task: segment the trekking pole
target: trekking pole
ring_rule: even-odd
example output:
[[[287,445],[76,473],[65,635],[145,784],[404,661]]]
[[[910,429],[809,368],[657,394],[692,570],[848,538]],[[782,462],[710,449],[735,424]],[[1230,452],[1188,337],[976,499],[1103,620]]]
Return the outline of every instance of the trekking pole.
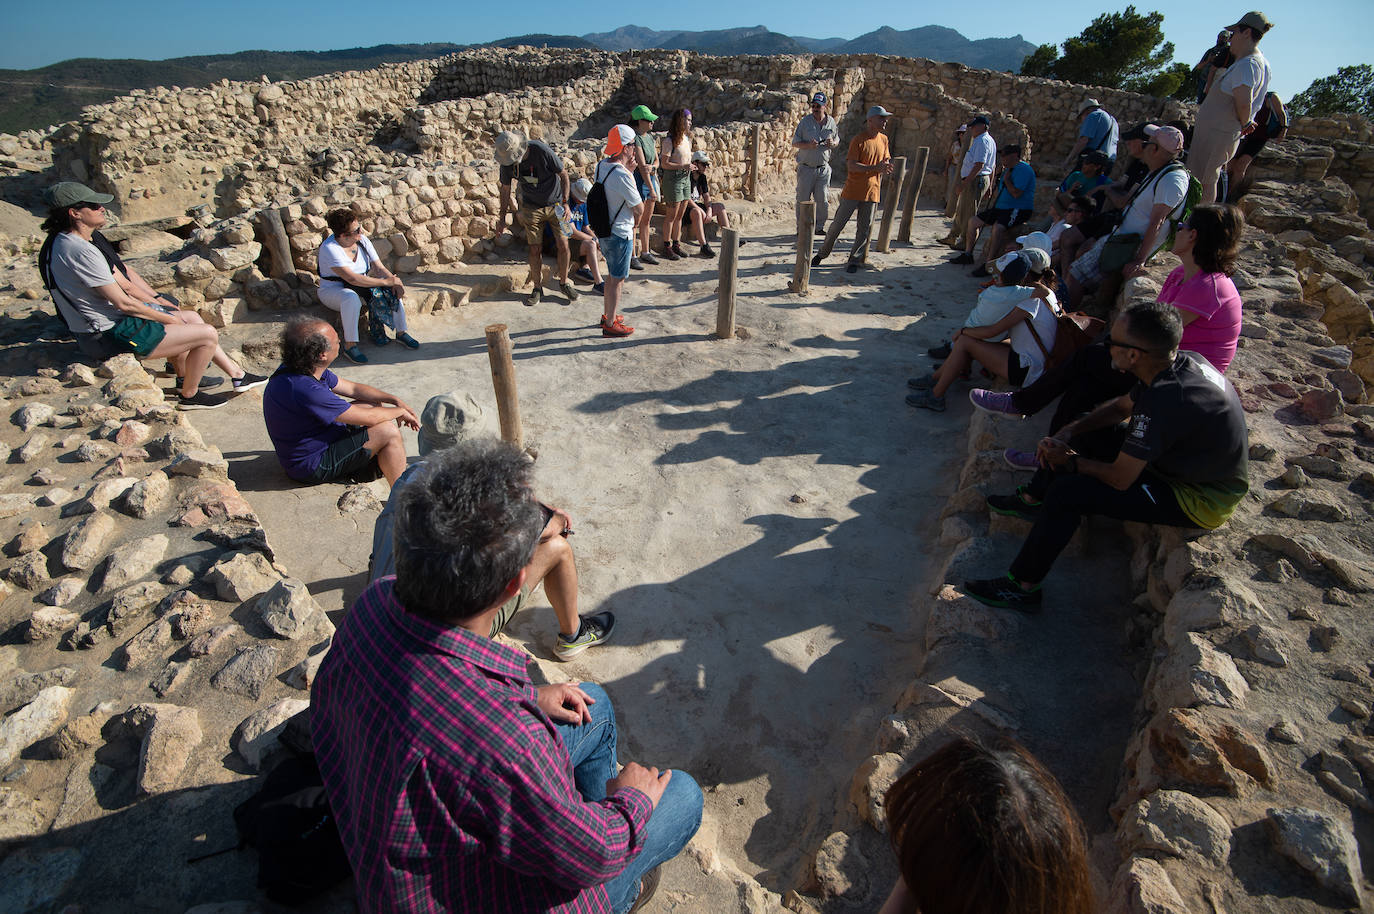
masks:
[[[903,198],[903,213],[897,239],[899,243],[910,244],[911,240],[914,213],[917,207],[928,162],[930,148],[923,146],[917,148],[912,170],[907,179],[907,184]]]
[[[522,429],[510,340],[505,323],[486,326],[485,332],[502,439],[523,449]]]

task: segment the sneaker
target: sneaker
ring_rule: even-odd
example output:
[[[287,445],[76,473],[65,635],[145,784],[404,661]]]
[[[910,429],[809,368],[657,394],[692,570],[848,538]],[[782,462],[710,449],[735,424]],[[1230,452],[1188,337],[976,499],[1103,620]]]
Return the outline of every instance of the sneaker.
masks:
[[[630,263],[630,269],[643,271],[644,267],[639,258],[632,256]]]
[[[198,389],[203,390],[211,389],[221,385],[224,379],[216,376],[206,376],[204,374],[198,383]],[[175,376],[175,385],[178,390],[184,385],[184,377],[180,376]]]
[[[654,265],[658,265],[660,262],[657,256],[651,251],[646,251],[639,259],[643,264]]]
[[[1024,589],[1009,575],[999,578],[964,581],[963,590],[966,595],[988,606],[1010,609],[1029,614],[1036,614],[1040,612],[1042,604],[1042,592],[1040,586],[1028,591]]]
[[[849,262],[846,267],[846,272],[852,274],[857,272],[859,268],[860,264],[857,262]]]
[[[927,409],[938,412],[944,412],[947,407],[946,398],[942,396],[938,397],[933,395],[930,391],[917,391],[919,392],[906,396],[905,401],[909,406]]]
[[[555,647],[555,653],[558,660],[564,661],[576,656],[590,647],[601,644],[609,640],[615,625],[615,616],[610,610],[581,618],[581,630],[571,638],[559,633]]]
[[[1005,449],[1003,453],[1003,459],[1013,469],[1028,471],[1034,471],[1040,468],[1039,460],[1034,452],[1028,452],[1015,449]]]
[[[356,342],[341,350],[342,354],[355,363],[365,364],[369,361],[367,357],[360,348]]]
[[[574,289],[572,285],[568,283],[560,283],[559,289],[568,299],[569,303],[574,302],[579,297],[579,293]]]
[[[542,290],[540,286],[535,286],[529,294],[525,298],[523,303],[527,306],[536,306],[541,302]]]
[[[714,258],[716,255],[715,251],[708,245],[702,245],[697,255],[698,257],[705,258]]]
[[[819,267],[821,264],[823,259],[823,255],[819,254],[814,255],[811,261],[811,267]]]
[[[983,411],[1019,419],[1027,418],[1013,405],[1013,392],[997,392],[985,389],[976,388],[969,391],[969,398],[973,405]]]
[[[675,241],[672,245],[672,252],[677,255],[678,258],[685,258],[688,256],[681,247],[680,242]]]
[[[968,265],[973,263],[973,258],[971,254],[967,252],[962,252],[947,262],[950,264],[959,265]]]
[[[1041,513],[1043,507],[1042,503],[1028,503],[1022,499],[1021,494],[1024,490],[1024,486],[1019,486],[1013,495],[990,495],[986,497],[986,502],[990,510],[1001,515],[1014,517],[1029,521],[1036,521]]]
[[[971,271],[971,276],[979,278],[985,278],[991,275],[986,264],[984,264]]]
[[[396,339],[408,348],[413,350],[418,349],[420,345],[419,341],[415,340],[408,332],[402,332],[397,334]]]
[[[680,259],[678,255],[671,246],[665,243],[663,246],[663,255],[668,261],[675,261]]]
[[[941,360],[947,359],[952,353],[952,343],[946,342],[937,347],[929,348],[927,351],[929,357],[934,359]]]
[[[246,372],[243,376],[236,379],[232,379],[232,386],[234,391],[239,392],[245,391],[261,387],[267,384],[269,379],[267,377]]]
[[[820,237],[825,237],[827,231],[823,228],[817,227],[814,232],[815,236]]]
[[[188,397],[178,394],[179,402],[178,409],[183,410],[194,410],[219,408],[226,405],[228,401],[223,395],[210,394],[199,390],[193,396]]]
[[[929,390],[935,385],[936,380],[933,374],[928,374],[924,376],[909,378],[907,384],[908,388],[914,390]]]
[[[942,244],[951,247],[955,247],[957,243],[957,239],[953,235],[948,235],[943,237],[936,239],[936,243]]]
[[[634,328],[624,324],[622,317],[618,314],[613,321],[608,322],[603,315],[600,325],[603,337],[625,337],[630,335],[634,332]]]
[[[593,275],[588,267],[583,266],[574,272],[574,277],[590,282],[594,281]]]
[[[654,868],[641,877],[639,893],[628,914],[635,914],[645,907],[653,897],[659,885],[661,865]]]
[[[592,290],[595,294],[604,296],[604,292],[605,282],[600,282],[602,283],[597,283],[592,286]]]

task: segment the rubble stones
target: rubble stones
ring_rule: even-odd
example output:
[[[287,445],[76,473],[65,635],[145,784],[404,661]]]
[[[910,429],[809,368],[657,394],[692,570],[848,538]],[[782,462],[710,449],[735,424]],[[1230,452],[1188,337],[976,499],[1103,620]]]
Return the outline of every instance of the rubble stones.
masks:
[[[1303,807],[1269,808],[1266,824],[1275,848],[1311,874],[1320,885],[1336,893],[1346,902],[1356,905],[1363,905],[1363,894],[1357,849],[1353,835],[1348,826],[1321,812]]]
[[[104,591],[119,589],[150,574],[158,563],[165,557],[169,542],[168,536],[156,534],[124,544],[109,555],[102,587]]]
[[[6,570],[6,578],[16,585],[28,590],[37,590],[48,584],[51,579],[48,570],[47,557],[40,551],[35,551],[22,556]]]
[[[1138,801],[1123,818],[1117,839],[1126,855],[1146,851],[1152,851],[1182,858],[1200,858],[1214,865],[1224,864],[1231,849],[1231,828],[1225,819],[1204,801],[1182,791],[1160,790]]]
[[[1156,708],[1187,708],[1202,704],[1233,708],[1243,708],[1250,688],[1229,657],[1216,649],[1198,633],[1189,632],[1156,667],[1153,678],[1152,699]]]
[[[83,582],[75,578],[66,578],[59,581],[51,587],[39,594],[37,600],[49,607],[64,607],[78,597],[84,588]]]
[[[206,573],[205,581],[216,590],[218,598],[225,601],[242,602],[268,590],[281,578],[262,554],[257,552],[236,552],[222,559]]]
[[[1142,857],[1132,857],[1119,868],[1108,895],[1111,903],[1107,910],[1111,914],[1192,914],[1178,893],[1164,868],[1154,860]]]
[[[277,649],[265,644],[257,644],[242,648],[211,678],[211,684],[224,691],[243,696],[255,701],[259,698],[266,682],[274,675],[279,654]]]
[[[104,546],[106,541],[116,528],[116,521],[111,515],[103,511],[99,511],[84,518],[75,525],[66,536],[60,558],[62,565],[70,570],[86,570],[95,565],[98,560],[104,556]]]
[[[302,699],[283,699],[250,715],[239,724],[230,741],[231,746],[253,770],[260,770],[263,761],[277,746],[278,738],[290,719],[309,708],[310,701]]]
[[[51,640],[75,625],[81,619],[79,615],[56,606],[47,606],[33,612],[30,617],[25,639],[30,643],[34,643]]]
[[[145,794],[154,794],[175,789],[192,752],[203,738],[198,713],[195,709],[166,704],[150,703],[136,706],[125,715],[125,722],[142,736],[138,762],[137,781],[139,790]]]
[[[76,670],[69,667],[57,667],[41,672],[32,673],[22,672],[13,674],[6,678],[0,678],[0,716],[32,701],[42,690],[51,686],[69,686],[78,678]]]
[[[293,578],[287,578],[278,581],[270,590],[260,596],[255,605],[256,611],[269,630],[279,638],[294,639],[314,629],[324,614],[303,583]]]
[[[1232,723],[1217,719],[1200,709],[1172,708],[1157,715],[1146,730],[1151,750],[1170,777],[1180,783],[1221,790],[1235,796],[1247,790],[1254,782],[1267,786],[1273,782],[1273,765],[1265,749],[1246,732]]]
[[[125,495],[124,508],[135,518],[146,518],[161,510],[169,502],[171,489],[168,476],[160,470],[151,473],[134,484]]]
[[[30,745],[55,733],[67,721],[68,707],[74,694],[73,689],[58,685],[43,688],[33,700],[9,716],[0,721],[0,771],[4,771],[19,758],[19,754]]]

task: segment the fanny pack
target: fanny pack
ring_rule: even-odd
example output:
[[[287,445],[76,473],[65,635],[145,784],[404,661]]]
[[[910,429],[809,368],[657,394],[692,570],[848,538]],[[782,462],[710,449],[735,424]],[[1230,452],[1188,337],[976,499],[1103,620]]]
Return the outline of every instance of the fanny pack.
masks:
[[[1134,259],[1143,238],[1141,233],[1112,234],[1106,239],[1099,258],[1099,268],[1103,273],[1119,271]]]

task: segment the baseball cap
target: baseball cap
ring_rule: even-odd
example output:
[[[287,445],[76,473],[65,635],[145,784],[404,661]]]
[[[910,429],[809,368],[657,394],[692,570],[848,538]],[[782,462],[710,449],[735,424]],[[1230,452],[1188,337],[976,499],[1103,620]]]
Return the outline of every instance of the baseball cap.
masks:
[[[573,182],[571,186],[571,191],[574,197],[580,200],[586,200],[592,186],[591,182],[588,178],[582,177]]]
[[[955,133],[963,133],[967,131],[970,126],[966,123],[956,128]]]
[[[990,119],[985,115],[981,115],[981,114],[970,120],[969,125],[970,127],[975,125],[990,126]]]
[[[631,121],[638,121],[643,120],[652,122],[657,120],[658,116],[653,113],[646,105],[640,104],[633,108],[630,114]]]
[[[892,113],[880,105],[873,105],[868,111],[866,117],[888,117],[892,116]]]
[[[44,195],[51,206],[64,208],[74,206],[80,203],[88,203],[102,205],[110,203],[114,200],[113,195],[98,193],[83,184],[76,182],[59,182],[46,189]]]
[[[1052,248],[1052,242],[1048,234],[1042,231],[1034,231],[1018,238],[1017,242],[1021,245],[1023,250],[1035,249],[1043,252],[1048,255]]]
[[[1091,109],[1100,107],[1100,103],[1096,99],[1088,98],[1083,101],[1079,106],[1077,110],[1077,115],[1081,115],[1086,111]]]
[[[695,163],[710,164],[710,160],[708,156],[704,151],[699,150],[694,152],[690,160]]]
[[[1240,27],[1245,27],[1253,29],[1263,34],[1273,27],[1273,23],[1261,12],[1257,11],[1249,11],[1236,23],[1226,28],[1233,30]]]
[[[433,451],[450,447],[466,439],[482,436],[494,436],[495,430],[489,416],[468,393],[457,392],[433,396],[426,404],[421,415],[421,427],[418,438],[418,453],[423,456]]]
[[[524,134],[518,131],[505,130],[499,133],[494,140],[495,156],[499,164],[509,167],[523,160],[528,147],[528,141]]]
[[[1162,148],[1171,152],[1178,152],[1182,150],[1184,145],[1183,134],[1176,128],[1168,126],[1161,127],[1153,124],[1148,124],[1143,128],[1147,137],[1154,141]]]
[[[823,105],[827,103],[827,95],[823,92],[817,92],[811,97],[811,103]]]
[[[635,141],[635,134],[632,128],[626,125],[620,124],[611,128],[607,137],[607,143],[603,151],[606,156],[615,156],[620,154],[624,149]]]
[[[1019,253],[1022,259],[1026,264],[1029,272],[1036,273],[1043,273],[1051,267],[1051,259],[1048,252],[1037,247],[1026,247]]]
[[[1121,141],[1138,140],[1145,140],[1147,137],[1144,124],[1139,124],[1131,127],[1120,136]]]
[[[1012,252],[1004,255],[995,262],[999,274],[1004,282],[1010,284],[1017,284],[1026,278],[1029,272],[1029,265],[1027,260],[1023,257],[1021,252]]]
[[[1085,163],[1092,163],[1104,169],[1110,165],[1111,160],[1106,154],[1100,150],[1092,150],[1084,154],[1083,159]]]

